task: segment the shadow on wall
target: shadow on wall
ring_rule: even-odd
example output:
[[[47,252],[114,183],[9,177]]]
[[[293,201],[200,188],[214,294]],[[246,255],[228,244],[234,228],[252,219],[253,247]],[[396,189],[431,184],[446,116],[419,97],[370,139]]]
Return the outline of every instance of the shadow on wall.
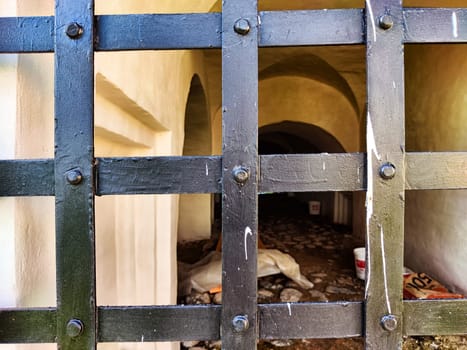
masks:
[[[204,156],[212,154],[211,141],[211,129],[207,101],[204,89],[198,76],[194,75],[192,79],[186,105],[185,116],[183,156]],[[210,237],[211,229],[212,215],[211,194],[181,194],[179,200],[178,241],[188,241],[206,239]]]

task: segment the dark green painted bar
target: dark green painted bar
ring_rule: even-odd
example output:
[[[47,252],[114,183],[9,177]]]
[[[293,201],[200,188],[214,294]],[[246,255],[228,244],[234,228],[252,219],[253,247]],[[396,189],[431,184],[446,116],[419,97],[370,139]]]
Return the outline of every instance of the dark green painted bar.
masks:
[[[30,309],[0,309],[0,343],[52,343],[56,342],[56,308],[38,308],[34,309]]]
[[[453,299],[451,300],[426,300],[404,301],[404,309],[403,332],[406,335],[446,335],[467,334],[467,299]]]
[[[50,196],[54,195],[54,159],[40,159],[34,160],[4,160],[0,161],[0,196]]]
[[[219,339],[221,308],[219,305],[189,305],[185,306],[143,306],[137,307],[133,306],[123,307],[98,307],[98,342],[137,342],[191,340],[210,340]]]

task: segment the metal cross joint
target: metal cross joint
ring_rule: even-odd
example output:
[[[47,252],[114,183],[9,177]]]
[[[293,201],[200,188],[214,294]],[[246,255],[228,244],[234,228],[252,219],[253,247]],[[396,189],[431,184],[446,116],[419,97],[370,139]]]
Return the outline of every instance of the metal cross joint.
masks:
[[[234,179],[237,183],[242,184],[243,184],[247,181],[248,181],[250,175],[249,173],[249,169],[245,168],[247,167],[239,166],[235,166],[232,172],[232,174]]]
[[[391,314],[387,314],[389,315],[384,315],[381,319],[381,326],[387,331],[392,332],[396,330],[398,325],[398,321],[396,316]]]
[[[394,178],[394,177],[396,173],[396,168],[394,164],[389,162],[382,165],[379,170],[379,174],[383,179],[388,180]]]
[[[71,39],[79,39],[82,35],[84,31],[83,27],[79,24],[75,22],[72,22],[67,26],[66,31],[67,36]]]
[[[245,315],[238,315],[234,317],[232,321],[232,325],[235,332],[243,332],[249,329],[249,321],[247,316]]]
[[[68,321],[66,328],[66,333],[69,337],[73,338],[77,337],[83,333],[84,327],[83,323],[78,319],[72,319]]]
[[[386,30],[387,30],[393,27],[394,24],[392,16],[388,14],[386,14],[379,17],[379,25],[381,29]]]
[[[234,24],[234,31],[238,34],[243,35],[247,35],[249,32],[251,28],[250,29],[250,24],[248,20],[243,18],[239,18]]]
[[[67,182],[72,185],[77,185],[81,183],[83,179],[83,177],[81,171],[78,169],[73,169],[68,171],[67,171],[65,175]]]

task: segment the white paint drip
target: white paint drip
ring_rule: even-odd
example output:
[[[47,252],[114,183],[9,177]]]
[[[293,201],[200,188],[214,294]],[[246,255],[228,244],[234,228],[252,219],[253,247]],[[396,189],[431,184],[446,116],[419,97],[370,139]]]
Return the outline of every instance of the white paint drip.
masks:
[[[290,302],[287,302],[287,304],[289,316],[292,316],[292,314]]]
[[[207,163],[205,165],[205,171],[207,177],[209,175],[209,171]]]
[[[371,279],[371,256],[370,249],[369,228],[369,219],[367,219],[367,225],[366,246],[367,250],[366,257],[366,261],[365,265],[366,271],[365,292],[365,298],[369,297],[368,296],[370,279]]]
[[[244,236],[244,242],[245,256],[245,260],[248,260],[247,240],[247,237],[248,235],[253,236],[253,234],[251,228],[247,226],[245,229]]]
[[[457,16],[456,12],[452,12],[452,29],[453,37],[456,38],[458,37],[458,23]]]
[[[376,37],[376,34],[375,21],[371,4],[370,0],[366,0],[366,3],[370,18],[371,22],[372,29],[373,33],[374,41],[375,43],[377,39]]]
[[[326,169],[326,164],[327,163],[323,162],[322,167],[323,171],[327,170]]]
[[[367,114],[367,142],[368,146],[367,146],[369,156],[372,152],[380,162],[381,157],[379,154],[377,150],[374,134],[374,131],[372,125],[371,117],[369,111]]]
[[[389,314],[392,314],[391,308],[388,291],[387,277],[386,268],[385,247],[384,249],[384,233],[382,225],[380,227],[381,253],[382,253],[382,262],[383,272],[384,282],[385,296],[388,310]]]
[[[371,119],[370,113],[368,111],[367,116],[367,144],[368,164],[367,189],[366,196],[366,245],[367,249],[366,266],[367,275],[366,276],[365,295],[368,295],[371,272],[370,249],[371,249],[369,236],[370,230],[370,224],[373,213],[373,153],[378,160],[382,159],[381,158],[377,151]]]
[[[393,88],[396,89],[396,86],[395,81],[392,81]]]

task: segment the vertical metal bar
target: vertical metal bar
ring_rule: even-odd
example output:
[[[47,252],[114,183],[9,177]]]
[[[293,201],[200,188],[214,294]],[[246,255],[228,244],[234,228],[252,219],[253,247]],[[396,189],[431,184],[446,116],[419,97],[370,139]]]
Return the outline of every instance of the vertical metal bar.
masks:
[[[258,157],[257,144],[258,56],[258,20],[256,0],[225,0],[223,4],[222,31],[223,132],[223,200],[222,204],[223,264],[223,301],[221,325],[222,344],[224,349],[256,349],[257,328],[256,315],[256,302],[257,282],[256,278],[257,262],[257,171]]]
[[[367,267],[365,302],[365,331],[367,349],[400,349],[402,345],[402,276],[403,262],[404,180],[405,176],[404,161],[405,144],[404,125],[404,89],[403,28],[401,0],[366,0],[367,46],[367,85],[368,103],[367,126],[368,177],[367,204]]]
[[[94,74],[93,70],[93,22],[94,0],[57,0],[55,18],[55,164],[56,226],[57,302],[57,341],[59,349],[94,349],[96,345],[95,265],[94,230],[93,119]]]

